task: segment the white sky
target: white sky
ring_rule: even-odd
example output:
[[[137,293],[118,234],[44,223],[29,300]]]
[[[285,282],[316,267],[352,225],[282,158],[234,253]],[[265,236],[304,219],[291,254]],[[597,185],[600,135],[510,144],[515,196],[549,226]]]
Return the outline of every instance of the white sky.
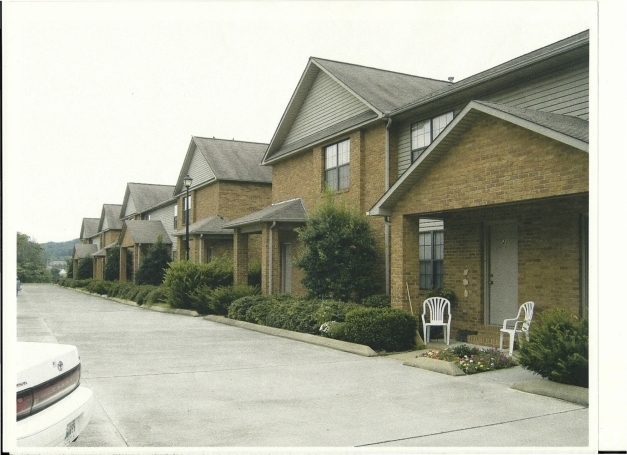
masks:
[[[325,58],[444,80],[453,75],[458,80],[587,29],[596,30],[596,4],[592,2],[370,2],[88,3],[4,3],[3,44],[8,50],[3,63],[5,74],[4,156],[13,159],[3,174],[10,179],[9,196],[19,196],[17,210],[5,219],[10,229],[28,234],[40,242],[70,240],[79,236],[83,217],[100,217],[103,203],[122,203],[127,182],[175,184],[192,135],[269,143],[310,56]],[[24,191],[15,191],[24,182]]]

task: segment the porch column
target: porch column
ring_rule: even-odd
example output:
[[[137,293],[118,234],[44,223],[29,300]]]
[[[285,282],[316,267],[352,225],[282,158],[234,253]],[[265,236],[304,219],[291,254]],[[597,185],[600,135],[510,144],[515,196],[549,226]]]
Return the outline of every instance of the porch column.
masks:
[[[422,303],[418,298],[419,285],[418,281],[419,275],[419,220],[416,218],[399,215],[391,218],[391,236],[392,240],[391,255],[391,295],[393,307],[409,311],[413,308],[413,315],[421,315]],[[411,297],[411,307],[410,307],[407,290],[408,286]]]
[[[248,285],[248,234],[242,234],[240,228],[235,228],[234,231],[233,241],[234,267],[234,284],[239,284]]]
[[[279,233],[278,225],[273,226],[269,223],[263,224],[261,236],[262,242],[261,267],[262,275],[261,279],[262,285],[261,293],[265,295],[272,294],[277,294],[281,292],[280,255]]]

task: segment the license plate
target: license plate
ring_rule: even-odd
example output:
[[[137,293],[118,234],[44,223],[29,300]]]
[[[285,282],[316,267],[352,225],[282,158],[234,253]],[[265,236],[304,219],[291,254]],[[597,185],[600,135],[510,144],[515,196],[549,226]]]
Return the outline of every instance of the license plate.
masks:
[[[75,438],[76,428],[76,420],[74,420],[69,423],[68,424],[66,428],[66,433],[65,440],[66,444],[69,444]]]

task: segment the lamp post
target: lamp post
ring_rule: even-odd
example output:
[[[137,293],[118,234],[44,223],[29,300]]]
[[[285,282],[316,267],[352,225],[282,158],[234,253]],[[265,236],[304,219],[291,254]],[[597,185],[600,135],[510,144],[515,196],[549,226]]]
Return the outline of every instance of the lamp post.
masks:
[[[189,260],[189,212],[190,208],[189,193],[189,189],[192,183],[192,178],[187,174],[183,180],[184,185],[186,188],[186,197],[185,201],[184,208],[186,208],[185,214],[186,232],[186,260],[190,261]]]

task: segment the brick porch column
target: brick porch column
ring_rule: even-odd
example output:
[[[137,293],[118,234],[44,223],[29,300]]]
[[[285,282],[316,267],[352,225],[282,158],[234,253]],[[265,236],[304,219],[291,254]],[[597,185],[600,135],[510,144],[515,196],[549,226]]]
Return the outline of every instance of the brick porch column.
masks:
[[[127,279],[126,275],[127,259],[127,249],[125,248],[120,247],[120,260],[119,281],[124,283]]]

